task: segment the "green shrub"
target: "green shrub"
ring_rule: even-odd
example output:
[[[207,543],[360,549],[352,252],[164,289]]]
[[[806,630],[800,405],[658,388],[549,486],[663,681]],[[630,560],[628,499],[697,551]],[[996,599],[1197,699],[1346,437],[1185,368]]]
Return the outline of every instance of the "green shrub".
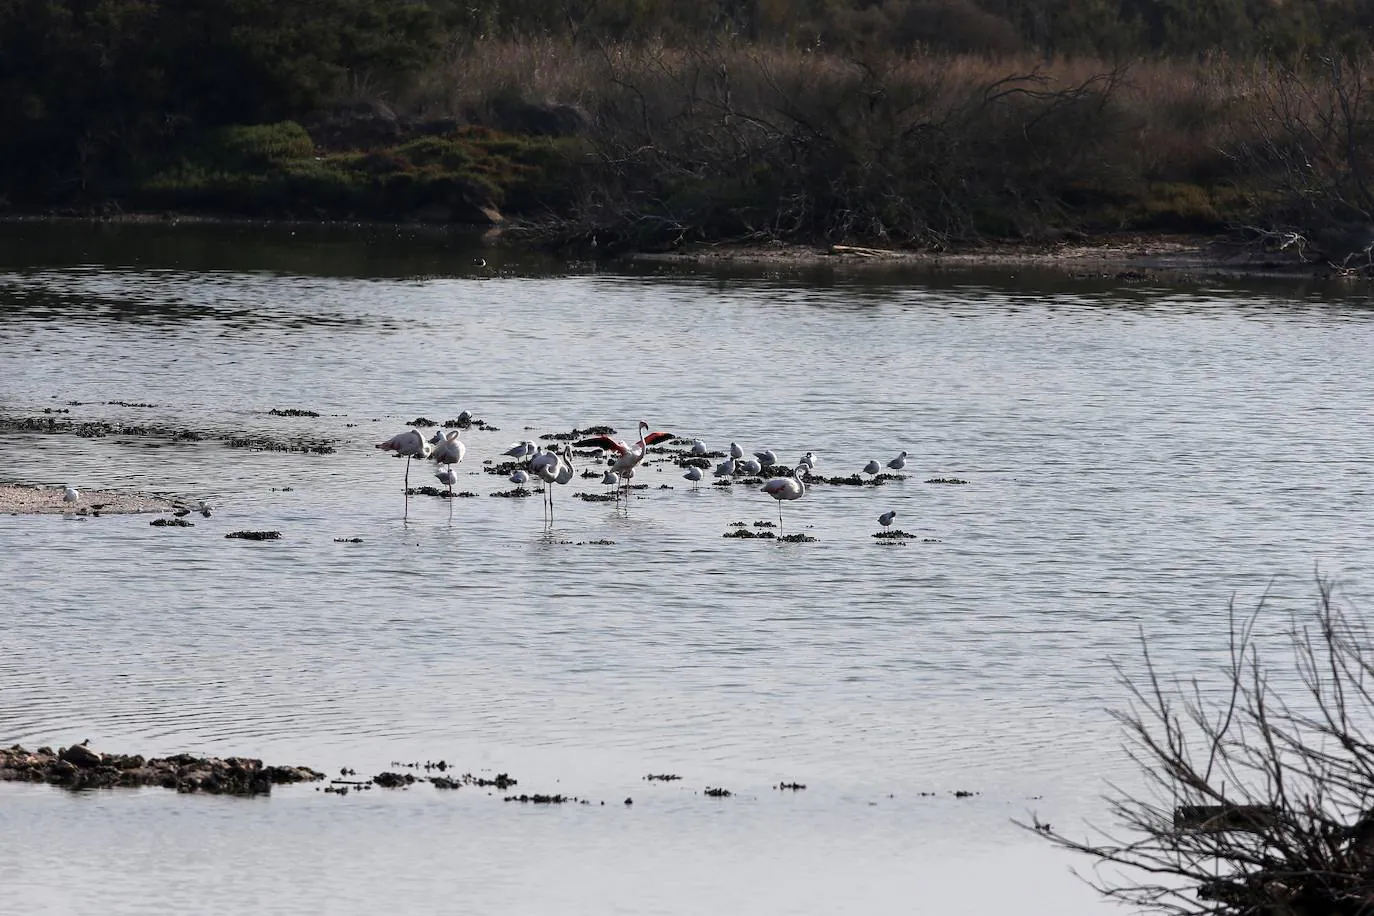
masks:
[[[314,156],[314,143],[302,126],[290,120],[272,124],[227,126],[212,132],[208,139],[205,154],[212,161],[227,168],[249,169],[278,165],[290,160]]]

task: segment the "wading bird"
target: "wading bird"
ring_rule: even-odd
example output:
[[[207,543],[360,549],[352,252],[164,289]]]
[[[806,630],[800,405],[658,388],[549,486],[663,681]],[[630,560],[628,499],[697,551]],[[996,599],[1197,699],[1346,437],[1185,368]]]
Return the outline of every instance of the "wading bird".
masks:
[[[518,486],[522,486],[529,481],[529,474],[523,470],[518,469],[510,475],[509,480]]]
[[[728,458],[716,466],[712,476],[721,477],[732,477],[736,470],[737,463],[734,458]]]
[[[802,479],[804,465],[799,464],[794,472],[795,476],[781,476],[770,479],[762,486],[761,491],[771,496],[778,501],[779,515],[779,535],[782,536],[782,500],[799,500],[805,493],[805,486]]]
[[[459,431],[453,430],[443,437],[435,444],[434,449],[430,457],[435,461],[441,464],[450,465],[460,462],[464,459],[466,452],[466,446],[458,440]]]
[[[708,450],[706,445],[703,440],[698,438],[692,440],[691,453],[694,456],[700,456],[705,455]]]
[[[738,470],[746,475],[753,476],[760,474],[762,469],[760,462],[754,459],[746,459],[738,463]]]
[[[697,467],[693,466],[683,475],[684,479],[693,482],[694,490],[702,479],[701,469]]]
[[[648,421],[641,420],[638,425],[639,441],[632,445],[606,435],[600,435],[579,441],[573,444],[579,448],[598,448],[615,453],[609,465],[618,474],[628,488],[628,479],[632,475],[633,469],[643,461],[648,446],[660,441],[672,438],[672,434],[667,432],[648,432],[649,426]]]
[[[739,459],[743,457],[743,449],[736,443],[732,442],[729,449],[730,458]]]
[[[900,470],[904,468],[907,456],[908,453],[904,450],[895,458],[888,462],[888,467],[894,470]]]
[[[574,472],[571,461],[572,451],[570,446],[564,445],[560,451],[554,446],[549,446],[548,450],[537,455],[531,461],[529,469],[545,483],[544,490],[548,521],[551,525],[553,518],[553,485],[558,484],[566,484],[571,480]]]
[[[376,445],[376,448],[395,452],[397,457],[407,457],[404,488],[408,491],[408,472],[411,459],[416,458],[425,458],[429,453],[429,448],[423,437],[418,430],[411,429]]]
[[[457,475],[452,467],[443,467],[434,476],[438,479],[440,483],[448,487],[449,496],[451,499],[453,492],[453,488],[457,480]]]
[[[879,524],[885,528],[889,527],[891,525],[897,514],[896,510],[891,510],[882,514],[878,518]]]
[[[776,454],[773,450],[754,451],[755,456],[762,467],[769,467],[774,466],[777,462]]]

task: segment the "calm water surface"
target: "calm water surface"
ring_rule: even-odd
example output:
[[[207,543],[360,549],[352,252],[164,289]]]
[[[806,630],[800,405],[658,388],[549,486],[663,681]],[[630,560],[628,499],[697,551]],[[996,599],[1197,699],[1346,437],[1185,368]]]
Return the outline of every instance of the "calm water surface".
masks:
[[[134,913],[865,913],[1108,912],[1067,870],[1076,864],[1010,823],[1035,811],[1058,826],[1104,819],[1105,782],[1133,783],[1106,708],[1121,700],[1110,660],[1134,668],[1142,627],[1167,672],[1205,672],[1223,652],[1228,599],[1248,607],[1268,590],[1280,618],[1311,603],[1314,569],[1333,575],[1358,607],[1370,590],[1374,313],[1358,288],[1169,288],[1035,276],[700,273],[528,261],[441,235],[357,229],[211,227],[0,225],[0,414],[164,424],[211,433],[337,439],[336,455],[302,455],[128,436],[0,433],[0,480],[158,491],[211,500],[218,512],[187,530],[150,528],[147,517],[0,517],[0,744],[91,744],[120,752],[239,754],[375,774],[396,761],[436,759],[517,776],[522,790],[574,794],[592,804],[532,809],[472,789],[325,795],[308,785],[254,800],[182,797],[159,790],[70,794],[43,787],[0,785],[0,888],[15,911]],[[785,509],[785,524],[818,539],[805,546],[722,539],[730,522],[776,519],[774,503],[751,487],[691,489],[671,465],[650,466],[628,511],[570,497],[602,488],[582,479],[560,492],[551,535],[537,501],[489,498],[510,484],[480,467],[518,438],[606,422],[628,433],[641,416],[658,429],[797,456],[812,449],[825,473],[846,474],[907,449],[909,479],[877,488],[818,487]],[[402,465],[370,447],[421,415],[443,420],[466,408],[501,430],[468,433],[458,501],[413,498],[403,521]],[[887,548],[870,537],[886,509],[923,541]],[[281,542],[254,545],[221,536],[239,528],[282,530]],[[272,408],[313,409],[319,418],[276,418]],[[648,772],[681,773],[681,783],[646,784]],[[703,798],[706,785],[731,788],[732,799]]]

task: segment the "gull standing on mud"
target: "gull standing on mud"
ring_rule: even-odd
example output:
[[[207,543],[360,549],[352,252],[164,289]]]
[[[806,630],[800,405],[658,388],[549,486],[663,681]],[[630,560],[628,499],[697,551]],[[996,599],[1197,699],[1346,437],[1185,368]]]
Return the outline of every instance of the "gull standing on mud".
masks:
[[[896,510],[891,510],[878,516],[878,521],[881,526],[885,528],[889,527],[891,525],[897,514]]]
[[[692,440],[691,449],[691,454],[698,457],[705,455],[708,450],[706,445],[703,440],[697,438]]]
[[[887,466],[894,470],[900,470],[904,468],[908,453],[904,449],[898,456],[889,462]]]
[[[703,476],[700,468],[693,466],[683,476],[683,478],[693,483],[693,488],[696,489]]]
[[[863,472],[872,475],[877,475],[881,470],[881,466],[877,460],[870,460],[863,469]]]
[[[512,457],[518,461],[532,458],[538,450],[537,446],[533,441],[525,440],[515,445],[503,453],[504,456]]]

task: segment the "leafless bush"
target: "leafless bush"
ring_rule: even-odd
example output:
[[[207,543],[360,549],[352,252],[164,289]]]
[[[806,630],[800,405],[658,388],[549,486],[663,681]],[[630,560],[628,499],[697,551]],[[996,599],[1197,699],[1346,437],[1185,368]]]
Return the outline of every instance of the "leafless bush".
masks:
[[[1117,668],[1132,702],[1114,715],[1126,731],[1127,747],[1145,780],[1143,790],[1118,793],[1108,802],[1121,832],[1074,840],[1038,821],[1030,825],[1059,846],[1088,855],[1098,863],[1124,867],[1123,877],[1093,882],[1106,895],[1156,911],[1185,914],[1250,914],[1254,916],[1349,916],[1374,912],[1374,747],[1368,733],[1374,721],[1374,645],[1363,623],[1336,604],[1331,581],[1318,579],[1319,596],[1312,615],[1293,619],[1287,634],[1297,680],[1290,692],[1276,686],[1275,669],[1266,661],[1254,633],[1265,604],[1246,619],[1231,615],[1231,642],[1223,695],[1209,693],[1197,682],[1165,681],[1154,665],[1143,637],[1145,675],[1134,677]]]
[[[1280,194],[1293,222],[1310,230],[1321,230],[1353,221],[1367,223],[1374,219],[1374,185],[1371,181],[1374,155],[1374,75],[1360,58],[1323,58],[1318,66],[1301,69],[1278,66],[1257,83],[1260,97],[1252,115],[1254,123],[1250,139],[1238,146],[1234,154],[1243,170],[1263,177]]]

